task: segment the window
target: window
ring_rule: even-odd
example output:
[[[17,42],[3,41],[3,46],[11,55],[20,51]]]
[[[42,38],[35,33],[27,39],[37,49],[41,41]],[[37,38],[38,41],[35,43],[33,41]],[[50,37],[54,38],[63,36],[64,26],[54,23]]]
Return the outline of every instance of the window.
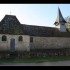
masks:
[[[2,41],[6,41],[7,39],[7,37],[6,36],[2,36]]]
[[[33,37],[30,37],[30,41],[32,44],[33,40]]]
[[[21,36],[20,35],[18,41],[23,41],[23,37]]]

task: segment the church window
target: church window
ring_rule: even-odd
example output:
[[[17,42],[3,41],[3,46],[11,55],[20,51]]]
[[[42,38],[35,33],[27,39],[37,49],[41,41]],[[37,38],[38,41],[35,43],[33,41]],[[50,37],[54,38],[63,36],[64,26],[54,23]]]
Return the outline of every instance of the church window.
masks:
[[[4,35],[3,37],[2,35],[2,41],[6,41],[7,39],[8,38]]]
[[[23,37],[21,36],[19,36],[18,40],[21,41],[23,41]]]
[[[33,40],[33,37],[30,37],[30,41],[32,44]]]

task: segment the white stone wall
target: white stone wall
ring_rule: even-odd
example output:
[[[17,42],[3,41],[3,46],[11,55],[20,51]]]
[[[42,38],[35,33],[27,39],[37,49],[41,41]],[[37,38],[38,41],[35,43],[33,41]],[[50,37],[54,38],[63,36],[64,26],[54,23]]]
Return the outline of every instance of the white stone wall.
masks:
[[[62,23],[59,23],[59,25],[55,27],[59,29],[59,31],[64,32],[66,32],[66,22],[65,25],[62,25]]]
[[[31,49],[48,49],[55,48],[53,49],[60,48],[70,48],[70,38],[58,37],[33,37],[33,43],[31,43],[31,47],[30,45]]]
[[[37,37],[33,36],[33,43],[30,43],[30,36],[26,35],[10,35],[0,34],[0,51],[10,50],[10,41],[13,37],[15,40],[15,50],[18,51],[30,51],[30,49],[48,49],[55,48],[53,49],[60,48],[70,48],[70,38],[60,37]],[[2,37],[3,35],[7,36],[7,41],[2,41]],[[18,41],[18,37],[21,36],[23,37],[23,41],[21,42]]]
[[[62,32],[66,32],[66,25],[60,25],[60,31]]]
[[[0,34],[0,51],[10,50],[10,41],[13,37],[15,40],[15,50],[18,51],[29,51],[30,49],[29,45],[30,41],[30,37],[27,35],[12,35],[4,34]],[[7,41],[2,41],[2,37],[3,35],[7,36]],[[23,41],[22,42],[18,41],[18,37],[21,36],[23,37]]]

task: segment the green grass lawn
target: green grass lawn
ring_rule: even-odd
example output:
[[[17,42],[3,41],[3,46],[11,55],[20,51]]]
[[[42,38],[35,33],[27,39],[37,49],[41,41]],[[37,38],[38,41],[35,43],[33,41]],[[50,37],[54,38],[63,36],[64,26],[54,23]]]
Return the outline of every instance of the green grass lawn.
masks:
[[[0,58],[0,62],[3,62],[1,63],[5,62],[9,62],[13,63],[13,62],[17,63],[30,62],[42,62],[53,61],[57,61],[70,60],[70,56],[49,56],[45,57],[38,57],[26,58],[9,58],[3,59],[5,58],[1,59]]]

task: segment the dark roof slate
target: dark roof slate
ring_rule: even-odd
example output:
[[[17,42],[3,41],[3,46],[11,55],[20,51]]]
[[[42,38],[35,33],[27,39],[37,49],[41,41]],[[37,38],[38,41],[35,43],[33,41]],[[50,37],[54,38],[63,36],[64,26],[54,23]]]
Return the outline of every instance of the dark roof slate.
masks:
[[[62,32],[58,32],[60,31],[56,28],[52,27],[36,26],[34,25],[29,25],[21,24],[17,18],[15,17],[17,16],[10,15],[6,15],[2,20],[0,23],[0,34],[8,34],[21,35],[27,35],[34,36],[47,37],[70,37],[70,33],[66,32],[67,33],[63,32],[65,33]]]
[[[24,31],[22,31],[21,25],[19,21],[16,17],[17,16],[9,15],[5,15],[5,17],[1,20],[0,25],[0,33],[3,34],[24,34]]]

